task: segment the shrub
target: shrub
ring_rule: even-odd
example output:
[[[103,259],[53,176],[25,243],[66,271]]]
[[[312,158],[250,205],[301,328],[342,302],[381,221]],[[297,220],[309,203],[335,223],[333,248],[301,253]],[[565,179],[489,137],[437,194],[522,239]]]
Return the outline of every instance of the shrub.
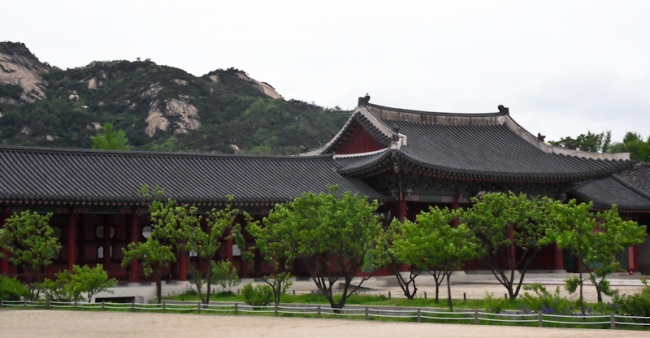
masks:
[[[616,312],[621,315],[637,316],[646,317],[650,317],[650,287],[644,278],[643,282],[645,286],[640,292],[629,295],[614,296],[614,304],[616,308]],[[648,321],[642,319],[639,321]]]
[[[495,298],[493,293],[487,292],[484,300],[485,302],[485,308],[486,312],[495,313],[499,313],[503,311],[505,309],[506,301],[505,299],[497,298]]]
[[[236,268],[232,266],[231,261],[223,260],[217,263],[212,261],[212,283],[221,288],[217,291],[220,292],[229,291],[231,287],[238,285],[240,283],[238,274]]]
[[[44,294],[46,299],[52,300],[75,301],[85,299],[90,302],[93,296],[100,292],[104,292],[113,293],[109,288],[117,285],[117,280],[108,278],[107,272],[103,270],[102,266],[98,265],[94,268],[84,265],[82,267],[75,265],[72,272],[65,270],[56,274],[56,280],[45,279],[39,286]]]
[[[273,302],[273,291],[271,287],[267,285],[257,285],[254,287],[249,283],[242,288],[242,294],[244,298],[246,304],[254,306],[265,306]]]
[[[526,305],[527,309],[548,314],[570,314],[574,311],[575,302],[560,296],[560,288],[558,286],[552,295],[544,286],[539,283],[535,283],[533,284],[524,286],[525,291],[521,298]],[[526,291],[534,291],[534,295],[530,293]]]
[[[19,300],[23,297],[27,296],[29,291],[27,286],[22,284],[15,278],[10,278],[4,275],[0,275],[0,299],[5,300]]]

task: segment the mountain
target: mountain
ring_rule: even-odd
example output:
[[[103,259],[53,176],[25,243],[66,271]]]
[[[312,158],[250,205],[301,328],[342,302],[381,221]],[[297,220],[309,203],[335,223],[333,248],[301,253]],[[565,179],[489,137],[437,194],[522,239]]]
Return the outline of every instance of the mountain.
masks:
[[[337,108],[327,108],[297,100],[285,100],[270,84],[252,79],[244,71],[233,68],[215,70],[198,77],[177,68],[158,65],[150,60],[124,61],[95,61],[85,66],[64,70],[40,61],[23,43],[0,42],[0,144],[57,147],[91,148],[90,136],[95,136],[105,122],[111,122],[116,128],[124,130],[133,150],[207,152],[216,153],[296,154],[324,144],[339,130],[351,113]]]

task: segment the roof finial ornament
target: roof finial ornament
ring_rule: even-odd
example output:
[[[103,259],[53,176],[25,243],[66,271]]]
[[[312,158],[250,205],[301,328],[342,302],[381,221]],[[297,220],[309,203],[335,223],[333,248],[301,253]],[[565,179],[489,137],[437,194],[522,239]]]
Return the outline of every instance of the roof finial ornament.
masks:
[[[507,107],[502,106],[504,105],[499,105],[498,108],[499,112],[503,114],[509,115],[509,108]]]
[[[544,142],[545,141],[545,137],[547,136],[540,134],[542,133],[538,133],[537,138],[540,141]]]
[[[398,142],[399,140],[399,133],[400,127],[397,125],[393,125],[392,128],[393,132],[392,139],[393,142]]]
[[[365,106],[366,105],[369,103],[370,97],[367,92],[366,95],[363,97],[359,97],[358,104],[361,105]]]

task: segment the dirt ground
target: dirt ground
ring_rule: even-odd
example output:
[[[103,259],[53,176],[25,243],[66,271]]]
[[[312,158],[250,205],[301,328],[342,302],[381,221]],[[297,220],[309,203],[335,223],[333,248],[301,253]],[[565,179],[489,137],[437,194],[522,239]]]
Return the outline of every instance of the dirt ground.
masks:
[[[360,338],[371,337],[429,337],[433,336],[497,338],[508,337],[569,337],[573,338],[588,337],[648,337],[648,332],[577,329],[532,328],[474,325],[434,324],[371,322],[327,319],[285,318],[241,316],[210,316],[167,314],[55,311],[39,310],[0,310],[0,336],[5,337],[189,337],[280,337],[284,338],[297,337],[347,337],[352,336]]]

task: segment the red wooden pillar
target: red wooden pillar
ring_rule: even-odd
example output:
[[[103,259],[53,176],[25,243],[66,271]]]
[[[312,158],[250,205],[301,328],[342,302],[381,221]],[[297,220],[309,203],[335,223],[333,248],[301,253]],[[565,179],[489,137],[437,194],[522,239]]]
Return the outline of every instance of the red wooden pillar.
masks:
[[[630,273],[632,273],[638,270],[637,260],[636,247],[634,246],[629,246],[628,249],[628,269]]]
[[[133,243],[138,243],[140,236],[140,229],[137,214],[135,210],[131,216],[131,224],[130,241]],[[130,262],[129,281],[130,283],[134,283],[138,281],[138,263],[136,259],[135,259]]]
[[[68,250],[67,269],[72,272],[74,264],[76,263],[77,245],[76,241],[77,237],[77,228],[79,213],[75,212],[74,208],[70,208],[68,215],[68,235],[67,240],[68,246]]]
[[[398,204],[398,218],[401,222],[402,221],[408,218],[408,212],[407,201],[399,201]]]
[[[563,257],[563,252],[561,248],[555,242],[554,247],[554,269],[557,272],[564,270]]]
[[[104,269],[107,273],[110,269],[111,255],[111,240],[110,236],[111,232],[111,226],[107,220],[109,216],[105,215],[102,217],[103,229],[103,263]]]
[[[455,228],[457,228],[459,225],[459,220],[458,218],[451,220],[451,226]],[[453,203],[451,208],[452,210],[456,210],[459,208],[458,197],[456,197],[456,201]]]
[[[8,275],[9,273],[9,254],[7,250],[3,250],[3,253],[4,257],[0,263],[0,273],[4,275]],[[3,228],[6,221],[6,220],[9,216],[8,209],[4,207],[2,215],[2,220]]]
[[[187,260],[184,254],[180,253],[178,256],[178,265],[179,269],[178,274],[178,280],[182,281],[186,281],[187,279]]]

